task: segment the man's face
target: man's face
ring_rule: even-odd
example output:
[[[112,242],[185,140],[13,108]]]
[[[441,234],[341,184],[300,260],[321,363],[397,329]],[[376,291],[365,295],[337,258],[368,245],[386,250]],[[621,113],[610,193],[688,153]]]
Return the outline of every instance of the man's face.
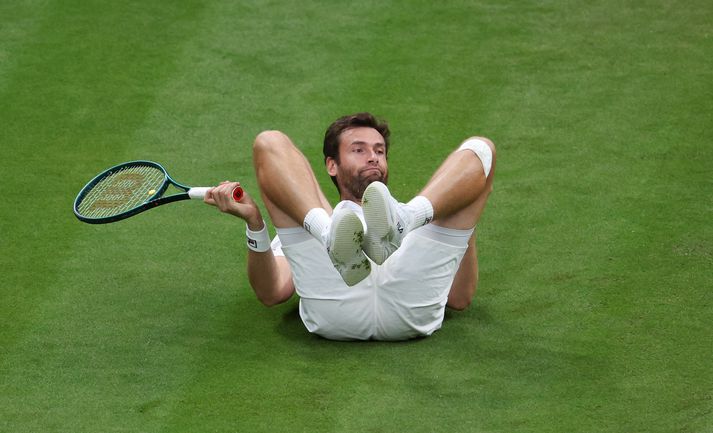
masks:
[[[342,200],[351,200],[360,201],[364,191],[369,184],[375,181],[387,182],[388,172],[385,141],[381,134],[373,128],[365,127],[355,127],[344,131],[340,136],[339,153],[339,164],[332,158],[327,158],[327,168],[330,176],[336,176]]]

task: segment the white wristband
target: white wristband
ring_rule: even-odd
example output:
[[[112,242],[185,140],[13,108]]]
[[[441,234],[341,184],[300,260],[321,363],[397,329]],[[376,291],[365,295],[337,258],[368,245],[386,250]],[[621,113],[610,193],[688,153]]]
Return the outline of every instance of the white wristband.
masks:
[[[247,245],[250,250],[257,252],[265,252],[269,250],[271,243],[267,228],[267,226],[263,219],[263,228],[259,231],[252,231],[246,226]]]

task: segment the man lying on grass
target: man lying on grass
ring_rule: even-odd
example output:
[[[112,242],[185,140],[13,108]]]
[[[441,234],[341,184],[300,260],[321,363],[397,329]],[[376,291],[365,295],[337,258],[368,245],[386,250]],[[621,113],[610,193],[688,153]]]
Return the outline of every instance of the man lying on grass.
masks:
[[[306,158],[286,135],[278,131],[264,131],[256,137],[253,149],[254,164],[261,195],[278,235],[270,242],[266,225],[254,200],[247,193],[238,203],[231,198],[237,182],[225,182],[209,191],[204,201],[247,222],[249,280],[259,300],[267,306],[286,302],[296,292],[300,296],[299,314],[308,331],[330,339],[343,340],[401,340],[430,335],[441,327],[446,306],[461,310],[470,305],[477,283],[477,258],[475,242],[475,226],[483,211],[492,188],[496,150],[490,140],[480,137],[470,137],[450,154],[418,195],[405,204],[397,202],[387,190],[388,170],[387,160],[390,133],[388,125],[366,112],[338,118],[326,131],[323,149],[327,171],[337,187],[342,201],[333,210],[324,195]]]

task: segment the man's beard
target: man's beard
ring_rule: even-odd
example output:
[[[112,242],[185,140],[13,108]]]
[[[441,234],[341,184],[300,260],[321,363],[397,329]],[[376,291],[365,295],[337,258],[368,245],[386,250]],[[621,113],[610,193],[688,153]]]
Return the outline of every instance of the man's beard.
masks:
[[[350,177],[348,182],[342,186],[356,198],[361,199],[367,186],[373,182],[379,181],[387,185],[388,178],[388,174],[384,175],[381,171],[377,172],[372,171],[367,173],[360,173],[354,177]]]

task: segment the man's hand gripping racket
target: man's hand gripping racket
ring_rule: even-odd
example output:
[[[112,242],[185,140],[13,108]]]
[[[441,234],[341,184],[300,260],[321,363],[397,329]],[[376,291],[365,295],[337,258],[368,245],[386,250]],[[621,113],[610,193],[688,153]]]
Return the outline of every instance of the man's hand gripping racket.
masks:
[[[160,164],[149,161],[134,161],[121,164],[108,169],[93,178],[79,193],[74,202],[74,212],[78,219],[87,223],[98,224],[114,222],[130,217],[149,209],[165,204],[188,199],[199,199],[217,206],[217,194],[211,194],[212,187],[189,187],[174,181]],[[224,195],[228,184],[232,186],[229,196],[235,204],[244,199],[244,192],[238,183],[225,183],[218,187]],[[180,191],[176,194],[164,195],[171,184]],[[226,200],[222,198],[220,203],[225,204]]]
[[[247,193],[243,192],[239,182],[224,181],[219,185],[209,190],[206,195],[204,201],[208,204],[215,206],[222,212],[230,214],[241,218],[245,220],[251,230],[259,230],[263,227],[263,222],[260,211],[257,205]],[[242,191],[242,197],[237,201],[234,196],[236,190]]]

